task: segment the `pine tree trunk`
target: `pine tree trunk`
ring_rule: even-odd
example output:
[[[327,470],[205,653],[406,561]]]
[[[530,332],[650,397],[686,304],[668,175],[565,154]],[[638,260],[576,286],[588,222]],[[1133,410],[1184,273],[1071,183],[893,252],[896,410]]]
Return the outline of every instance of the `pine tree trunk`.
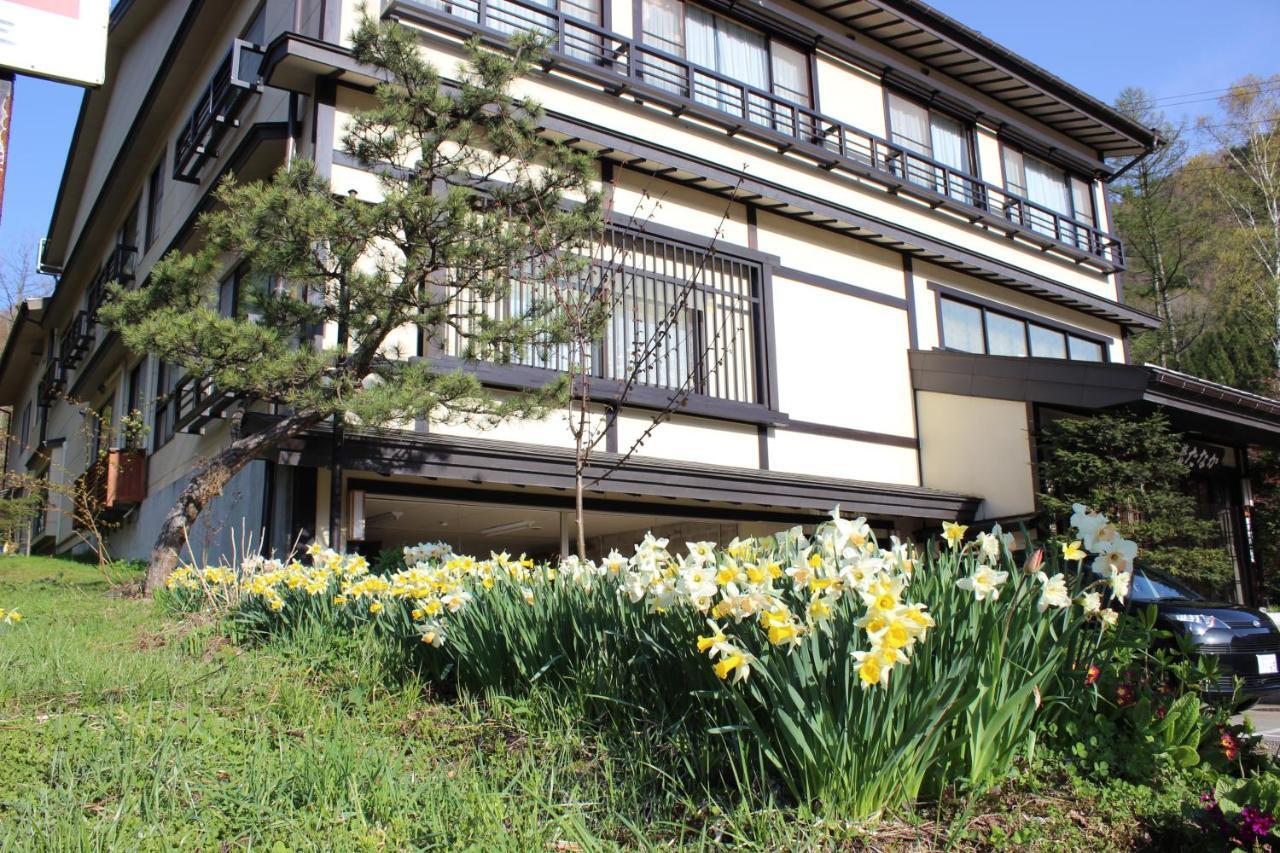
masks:
[[[586,559],[584,514],[584,472],[580,467],[576,473],[575,494],[575,514],[578,556],[582,561]]]
[[[262,451],[322,420],[324,416],[319,413],[298,413],[285,417],[267,429],[235,440],[226,448],[196,468],[187,484],[166,516],[152,551],[145,581],[145,594],[151,595],[163,586],[176,567],[187,539],[186,532],[195,521],[208,502],[220,495],[229,481]]]

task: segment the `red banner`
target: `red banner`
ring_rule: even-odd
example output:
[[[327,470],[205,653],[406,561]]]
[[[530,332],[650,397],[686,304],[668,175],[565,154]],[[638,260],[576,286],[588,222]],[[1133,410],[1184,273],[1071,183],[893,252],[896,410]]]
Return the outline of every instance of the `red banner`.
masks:
[[[80,12],[80,0],[10,0],[15,4],[32,8],[38,10],[73,18],[79,18]]]
[[[13,103],[14,83],[14,75],[10,72],[0,71],[0,215],[2,215],[4,190],[9,150],[9,142]]]

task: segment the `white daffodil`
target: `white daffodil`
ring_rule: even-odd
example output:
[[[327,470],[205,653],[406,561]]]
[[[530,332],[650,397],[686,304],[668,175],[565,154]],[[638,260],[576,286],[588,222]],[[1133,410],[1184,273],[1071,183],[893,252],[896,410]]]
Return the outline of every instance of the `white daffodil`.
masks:
[[[999,600],[999,586],[1006,582],[1008,577],[1008,572],[996,570],[984,564],[979,565],[972,576],[960,579],[957,583],[958,588],[973,592],[977,601],[982,601],[989,597],[993,600]]]
[[[993,564],[999,561],[1003,551],[1012,551],[1013,543],[1013,535],[1003,531],[999,524],[994,524],[990,533],[979,533],[977,539],[980,551],[987,560]]]
[[[1070,526],[1078,531],[1087,549],[1094,550],[1093,546],[1099,531],[1103,526],[1108,524],[1108,520],[1105,515],[1091,510],[1082,504],[1077,503],[1072,505],[1073,513],[1069,519]]]
[[[1093,571],[1098,575],[1107,576],[1115,572],[1131,572],[1138,549],[1136,543],[1118,536],[1104,542],[1107,550],[1097,551],[1098,555],[1092,565]]]
[[[1112,569],[1110,573],[1106,578],[1111,587],[1112,593],[1116,600],[1123,603],[1130,591],[1132,575],[1132,571],[1120,571]]]
[[[1086,616],[1092,616],[1098,613],[1101,609],[1101,595],[1097,592],[1089,592],[1082,595],[1078,602]]]
[[[1037,606],[1039,611],[1043,612],[1052,607],[1061,609],[1069,606],[1071,601],[1064,575],[1059,573],[1050,577],[1041,571],[1037,576],[1043,587],[1040,599]]]
[[[604,570],[611,574],[617,575],[626,568],[629,561],[614,548],[602,561],[602,566]]]
[[[1120,613],[1110,608],[1099,611],[1099,617],[1107,627],[1115,627],[1119,620]]]

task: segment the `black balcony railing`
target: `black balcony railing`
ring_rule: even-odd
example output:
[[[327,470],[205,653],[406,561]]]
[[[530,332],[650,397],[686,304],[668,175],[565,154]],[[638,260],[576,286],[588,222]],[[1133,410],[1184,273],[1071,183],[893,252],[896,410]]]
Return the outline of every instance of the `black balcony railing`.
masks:
[[[235,400],[234,396],[218,390],[210,377],[198,378],[188,375],[179,380],[163,401],[160,421],[164,434],[161,439],[166,440],[175,432],[198,433],[210,421],[221,416]]]
[[[39,387],[39,399],[42,404],[47,404],[53,401],[65,387],[66,376],[59,359],[55,357],[49,360],[45,368]]]
[[[260,68],[263,52],[261,47],[236,38],[231,49],[201,94],[190,116],[184,124],[175,145],[173,178],[198,184],[200,172],[206,163],[218,156],[218,146],[228,131],[239,126],[238,118],[250,96],[261,91]]]
[[[65,370],[70,370],[76,367],[92,347],[94,336],[94,325],[88,311],[83,310],[78,312],[63,331],[59,347],[59,360]]]
[[[99,270],[87,289],[86,312],[91,324],[97,322],[97,312],[107,297],[107,286],[113,282],[128,286],[134,281],[135,275],[136,248],[131,246],[117,245]]]
[[[915,192],[936,208],[953,209],[973,221],[982,221],[1040,243],[1041,237],[1122,268],[1123,250],[1119,240],[1087,223],[1076,220],[899,145],[836,120],[772,92],[748,85],[641,42],[612,32],[560,10],[528,0],[384,0],[384,12],[463,32],[485,31],[498,38],[523,31],[544,36],[560,70],[584,76],[615,94],[628,93],[641,100],[661,103],[678,115],[693,111],[724,126],[729,133],[755,135],[781,150],[807,154],[826,168],[843,167],[870,176],[897,191]]]

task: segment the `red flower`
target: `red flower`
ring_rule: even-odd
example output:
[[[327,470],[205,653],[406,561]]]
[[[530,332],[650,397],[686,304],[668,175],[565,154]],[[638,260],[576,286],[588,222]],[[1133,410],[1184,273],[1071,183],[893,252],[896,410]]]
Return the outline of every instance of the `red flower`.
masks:
[[[1156,713],[1159,719],[1164,719],[1166,715],[1167,711],[1164,706],[1157,706]]]
[[[1090,686],[1096,683],[1101,673],[1100,667],[1095,664],[1090,664],[1086,672],[1085,680],[1084,682],[1086,686]]]
[[[1116,701],[1119,706],[1126,706],[1134,701],[1135,695],[1133,687],[1127,684],[1121,684],[1116,687]]]
[[[1235,760],[1239,752],[1238,742],[1232,733],[1224,729],[1221,734],[1220,741],[1224,754],[1228,760]]]

